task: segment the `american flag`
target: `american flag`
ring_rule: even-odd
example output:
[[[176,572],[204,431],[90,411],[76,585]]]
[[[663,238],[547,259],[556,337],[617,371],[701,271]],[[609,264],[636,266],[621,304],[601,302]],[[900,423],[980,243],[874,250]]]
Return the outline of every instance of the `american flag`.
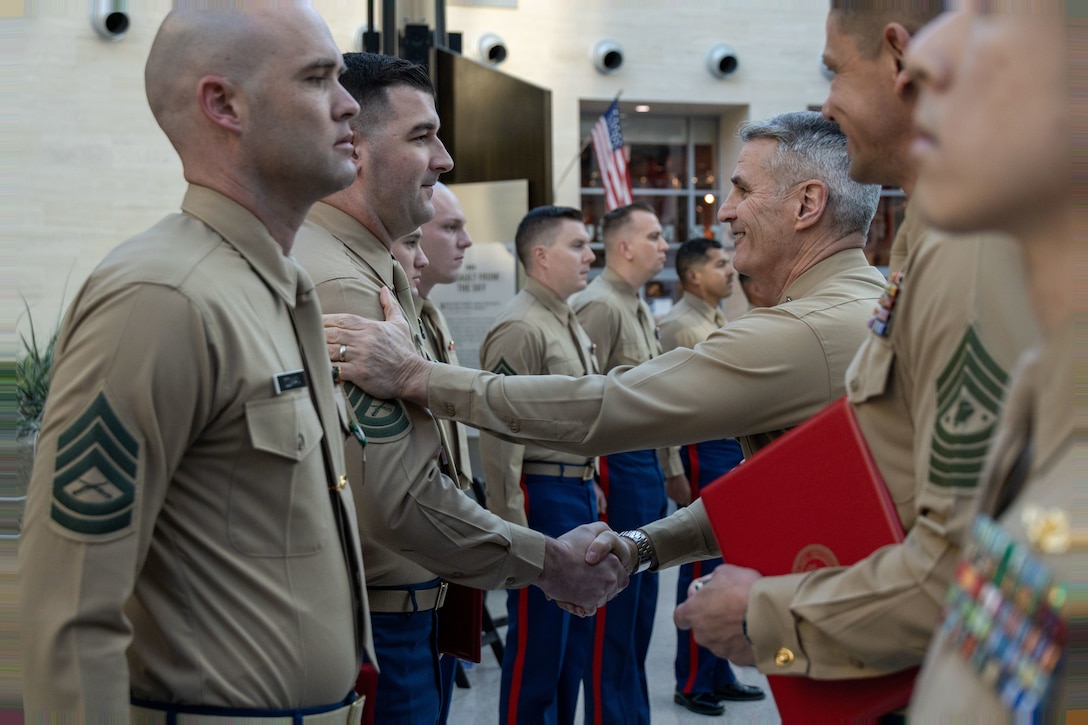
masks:
[[[621,129],[618,101],[613,101],[606,111],[594,126],[592,132],[594,151],[605,192],[607,211],[632,203],[631,184],[624,151],[624,144]]]

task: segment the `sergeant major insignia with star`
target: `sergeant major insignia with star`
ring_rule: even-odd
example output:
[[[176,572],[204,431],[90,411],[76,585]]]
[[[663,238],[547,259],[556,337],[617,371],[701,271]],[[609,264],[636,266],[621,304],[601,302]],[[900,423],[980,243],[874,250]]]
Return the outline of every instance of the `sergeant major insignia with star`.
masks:
[[[938,414],[931,445],[930,462],[930,478],[937,486],[969,488],[977,485],[992,437],[995,433],[1000,409],[1008,381],[1008,375],[990,355],[973,328],[969,328],[937,382]]]

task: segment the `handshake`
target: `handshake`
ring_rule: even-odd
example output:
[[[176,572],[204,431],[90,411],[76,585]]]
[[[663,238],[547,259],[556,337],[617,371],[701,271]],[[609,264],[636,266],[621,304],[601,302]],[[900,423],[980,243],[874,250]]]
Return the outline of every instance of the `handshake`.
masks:
[[[637,567],[637,552],[634,543],[620,537],[601,521],[580,526],[555,539],[547,538],[543,572],[534,584],[565,610],[582,617],[594,614],[597,608],[613,598],[627,586],[630,575]]]
[[[544,571],[535,584],[563,609],[579,616],[589,616],[624,589],[630,576],[638,568],[638,551],[633,541],[621,537],[601,521],[578,527],[558,538],[547,540]],[[746,631],[746,612],[751,589],[761,575],[755,570],[722,563],[710,574],[697,580],[689,587],[687,599],[675,609],[673,619],[677,627],[691,630],[696,642],[721,657],[744,666],[755,665],[755,653]]]

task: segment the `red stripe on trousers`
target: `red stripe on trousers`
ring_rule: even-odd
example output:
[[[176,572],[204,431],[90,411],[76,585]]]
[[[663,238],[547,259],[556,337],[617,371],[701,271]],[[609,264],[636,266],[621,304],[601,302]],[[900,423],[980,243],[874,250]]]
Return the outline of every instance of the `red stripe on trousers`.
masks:
[[[594,635],[592,665],[592,687],[594,708],[592,722],[596,725],[601,725],[603,721],[602,689],[601,685],[603,658],[603,646],[605,638],[606,607],[601,607],[596,612],[596,617]]]
[[[692,630],[688,630],[689,650],[689,675],[682,691],[686,694],[691,694],[698,673],[699,657],[698,645],[696,641]],[[692,564],[693,579],[702,576],[703,562],[697,561]]]
[[[517,644],[517,653],[515,657],[514,666],[511,678],[510,695],[507,719],[509,723],[519,723],[518,712],[518,702],[523,679],[527,644],[528,618],[528,588],[517,590],[518,604],[517,608],[519,621]]]
[[[605,637],[606,607],[600,607],[596,613],[593,647],[592,664],[592,687],[594,708],[592,722],[599,725],[603,722],[603,709],[601,693],[601,686],[603,655],[603,648]],[[599,484],[607,502],[610,488],[610,475],[607,456],[600,456],[599,461]],[[607,523],[609,515],[605,512],[599,514],[599,519]]]

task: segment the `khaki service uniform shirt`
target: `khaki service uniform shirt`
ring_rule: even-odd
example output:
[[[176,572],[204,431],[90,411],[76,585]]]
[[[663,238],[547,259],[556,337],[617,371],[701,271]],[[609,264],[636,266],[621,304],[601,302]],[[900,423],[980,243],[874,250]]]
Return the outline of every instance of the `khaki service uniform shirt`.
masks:
[[[1084,590],[1088,565],[1088,510],[1084,507],[1083,472],[1086,432],[1083,416],[1074,425],[1074,324],[1070,323],[1052,340],[1029,355],[1013,383],[999,433],[992,449],[979,511],[995,519],[1016,547],[1012,562],[1027,553],[1033,565],[1020,564],[1019,574],[1010,569],[1005,574],[1023,588],[1012,600],[1006,596],[1012,588],[1005,580],[1000,599],[1012,607],[1018,619],[1046,629],[1046,618],[1037,615],[1051,599],[1050,587],[1057,584],[1067,588],[1063,618],[1068,629],[1065,665],[1055,677],[1041,722],[1061,722],[1070,711],[1088,709],[1088,694],[1082,686],[1087,669],[1084,657],[1088,603]],[[952,719],[994,723],[1012,721],[1011,712],[998,693],[993,641],[978,645],[972,654],[987,653],[970,664],[948,631],[942,628],[930,647],[910,708],[911,718],[923,722]],[[995,648],[1004,654],[1015,653],[1011,661],[1019,667],[1031,662],[1042,672],[1048,668],[1040,663],[1048,653],[1019,643],[1028,640],[1017,628],[1004,630],[1007,649]],[[1064,529],[1075,539],[1065,542],[1044,540],[1039,533]],[[1051,585],[1043,586],[1037,578],[1039,564],[1045,567]],[[1030,591],[1042,601],[1026,607],[1024,593]],[[1029,450],[1030,467],[1023,471],[1020,455]],[[1035,530],[1032,524],[1042,519],[1055,523]]]
[[[348,474],[356,484],[355,495],[364,553],[367,564],[367,585],[373,587],[401,587],[433,580],[436,575],[472,586],[489,589],[522,587],[534,581],[543,569],[545,538],[539,533],[510,525],[469,498],[439,469],[440,433],[428,409],[406,402],[375,399],[353,385],[344,384],[347,400],[368,439],[364,448],[352,438],[346,444]],[[349,313],[372,319],[384,319],[378,295],[382,285],[395,290],[408,319],[417,321],[406,276],[397,268],[402,285],[394,285],[394,259],[384,245],[353,217],[326,204],[316,203],[295,244],[295,255],[313,277],[323,310],[328,313]],[[375,602],[374,611],[386,611]]]
[[[421,298],[417,295],[412,298],[416,301],[423,338],[424,348],[433,360],[452,365],[460,365],[455,348],[454,341],[445,316],[433,300]],[[472,491],[473,474],[466,431],[463,425],[454,421],[439,418],[438,422],[448,443],[453,460],[452,464],[458,475],[457,485],[464,491]]]
[[[602,373],[617,367],[638,365],[660,355],[662,351],[654,319],[646,303],[638,297],[638,292],[608,267],[574,298],[572,305],[583,327],[595,344],[598,362]],[[658,459],[665,476],[670,478],[684,473],[678,447],[660,447],[657,452]],[[627,448],[623,450],[642,450],[635,448]]]
[[[484,340],[480,353],[481,363],[487,369],[509,375],[558,374],[576,377],[598,373],[598,362],[592,351],[592,344],[567,302],[546,286],[530,276],[522,289],[500,312]],[[507,520],[527,526],[521,480],[523,461],[569,464],[573,468],[585,467],[594,460],[559,452],[530,442],[520,444],[506,441],[483,432],[480,437],[480,445],[487,485],[487,507]]]
[[[360,571],[349,571],[344,555],[361,566],[350,487],[330,495],[344,471],[341,435],[319,309],[309,279],[249,211],[210,189],[190,185],[180,212],[111,251],[81,288],[61,329],[20,547],[24,696],[28,718],[64,713],[126,722],[131,697],[160,702],[267,709],[319,706],[341,701],[353,688],[364,650],[369,650],[369,623]],[[339,532],[337,506],[346,524]]]
[[[667,351],[679,347],[692,348],[704,341],[714,332],[725,324],[724,315],[719,307],[713,306],[698,296],[685,291],[680,299],[659,322],[662,348]]]
[[[905,257],[901,279],[892,278],[888,334],[869,331],[845,378],[860,428],[889,491],[907,535],[903,544],[882,548],[856,565],[764,579],[753,585],[747,611],[747,632],[754,644],[759,669],[769,673],[802,674],[816,678],[853,678],[891,672],[920,664],[938,621],[963,533],[971,521],[979,477],[1005,393],[1009,372],[1037,334],[1024,284],[1021,250],[1012,239],[985,235],[954,237],[927,228],[909,209],[893,246],[893,256]],[[786,649],[793,657],[777,657]]]
[[[846,368],[867,333],[865,324],[883,289],[884,279],[857,248],[840,252],[815,265],[788,287],[775,307],[756,308],[718,330],[693,349],[679,348],[635,367],[619,367],[605,376],[574,378],[555,376],[499,376],[484,372],[436,367],[429,378],[429,400],[437,415],[451,417],[507,437],[534,439],[560,450],[591,455],[663,445],[675,445],[724,438],[739,438],[747,456],[843,395]],[[717,545],[700,500],[661,521],[641,528],[651,535],[662,567],[717,556]]]

